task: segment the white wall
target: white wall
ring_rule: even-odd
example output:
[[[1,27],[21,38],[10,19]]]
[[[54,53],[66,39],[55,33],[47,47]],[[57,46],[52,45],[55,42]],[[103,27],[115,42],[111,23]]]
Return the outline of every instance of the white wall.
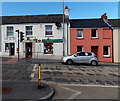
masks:
[[[54,47],[53,50],[53,55],[63,56],[61,55],[63,55],[63,44],[61,43],[54,43],[53,46]]]
[[[3,55],[7,56],[8,54],[9,53],[5,52],[5,43],[15,43],[15,54],[17,57],[17,53],[16,48],[18,47],[17,36],[18,38],[17,32],[15,32],[17,29],[18,29],[23,32],[25,33],[25,35],[26,35],[25,31],[25,26],[33,26],[33,35],[30,37],[33,39],[35,38],[43,40],[41,39],[47,39],[48,37],[46,36],[45,35],[45,25],[52,25],[53,27],[53,36],[49,37],[50,40],[51,39],[62,39],[63,37],[63,29],[62,27],[58,29],[57,28],[55,24],[56,23],[33,23],[31,24],[16,24],[2,25],[2,32],[1,30],[2,36],[2,51]],[[7,35],[5,34],[7,34],[6,30],[7,26],[12,26],[14,27],[14,31],[13,39],[10,40],[10,37],[9,40],[6,39]],[[67,56],[67,24],[64,25],[65,29],[64,27],[65,39],[65,53]],[[38,49],[39,51],[42,50],[41,52],[43,52],[43,43],[36,43],[35,46],[36,46],[35,52],[38,52]],[[23,43],[20,43],[20,54],[23,55]],[[58,55],[62,55],[64,54],[58,51],[61,51],[57,48],[58,50],[57,52],[55,48],[54,48],[56,52],[54,52],[54,54]],[[57,47],[60,47],[63,49],[62,46],[63,48],[63,43],[55,43],[55,47],[58,45],[56,44],[61,45]],[[37,47],[39,47],[39,45],[41,45],[41,49],[39,50]],[[24,36],[26,37],[28,36]]]
[[[120,62],[120,44],[119,46],[120,41],[120,37],[119,33],[120,29],[115,29],[117,28],[113,29],[113,42],[114,52],[113,50],[114,54],[114,62]]]

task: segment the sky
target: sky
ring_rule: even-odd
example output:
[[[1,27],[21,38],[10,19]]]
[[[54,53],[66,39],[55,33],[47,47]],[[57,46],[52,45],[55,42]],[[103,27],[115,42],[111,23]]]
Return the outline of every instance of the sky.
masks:
[[[81,19],[96,18],[100,18],[102,14],[107,13],[108,18],[111,19],[118,18],[118,2],[64,2],[64,5],[69,7],[69,15],[70,19],[75,19],[73,18]],[[2,14],[0,15],[4,16],[8,16],[23,15],[33,15],[50,14],[62,14],[63,10],[63,7],[62,2],[2,2]]]

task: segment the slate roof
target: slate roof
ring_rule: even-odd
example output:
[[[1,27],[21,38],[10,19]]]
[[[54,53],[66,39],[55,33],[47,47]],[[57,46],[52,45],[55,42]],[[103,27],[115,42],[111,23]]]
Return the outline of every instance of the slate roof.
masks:
[[[46,15],[32,15],[18,16],[2,16],[2,24],[14,24],[29,23],[49,23],[62,22],[63,20],[63,15],[61,14],[50,14]],[[67,19],[65,19],[65,22],[69,20]]]
[[[100,28],[107,27],[108,29],[109,25],[107,23],[106,24],[104,20],[100,18],[101,19],[70,19],[70,28]]]
[[[108,20],[112,27],[120,27],[120,19],[108,19]]]

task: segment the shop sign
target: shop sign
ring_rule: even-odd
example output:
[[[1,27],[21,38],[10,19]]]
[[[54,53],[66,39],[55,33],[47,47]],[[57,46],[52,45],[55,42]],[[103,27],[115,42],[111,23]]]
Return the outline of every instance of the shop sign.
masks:
[[[43,40],[38,39],[34,39],[35,42],[37,43],[38,42],[39,43]]]
[[[39,40],[38,38],[38,42],[41,42],[40,38]]]
[[[42,42],[63,42],[63,40],[61,39],[42,39]]]

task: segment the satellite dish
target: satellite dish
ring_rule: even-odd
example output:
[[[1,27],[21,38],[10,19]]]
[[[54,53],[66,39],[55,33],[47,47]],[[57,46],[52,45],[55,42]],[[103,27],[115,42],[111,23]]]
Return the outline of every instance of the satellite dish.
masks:
[[[60,22],[56,22],[55,25],[58,27],[56,28],[60,28],[61,27],[61,23]]]

